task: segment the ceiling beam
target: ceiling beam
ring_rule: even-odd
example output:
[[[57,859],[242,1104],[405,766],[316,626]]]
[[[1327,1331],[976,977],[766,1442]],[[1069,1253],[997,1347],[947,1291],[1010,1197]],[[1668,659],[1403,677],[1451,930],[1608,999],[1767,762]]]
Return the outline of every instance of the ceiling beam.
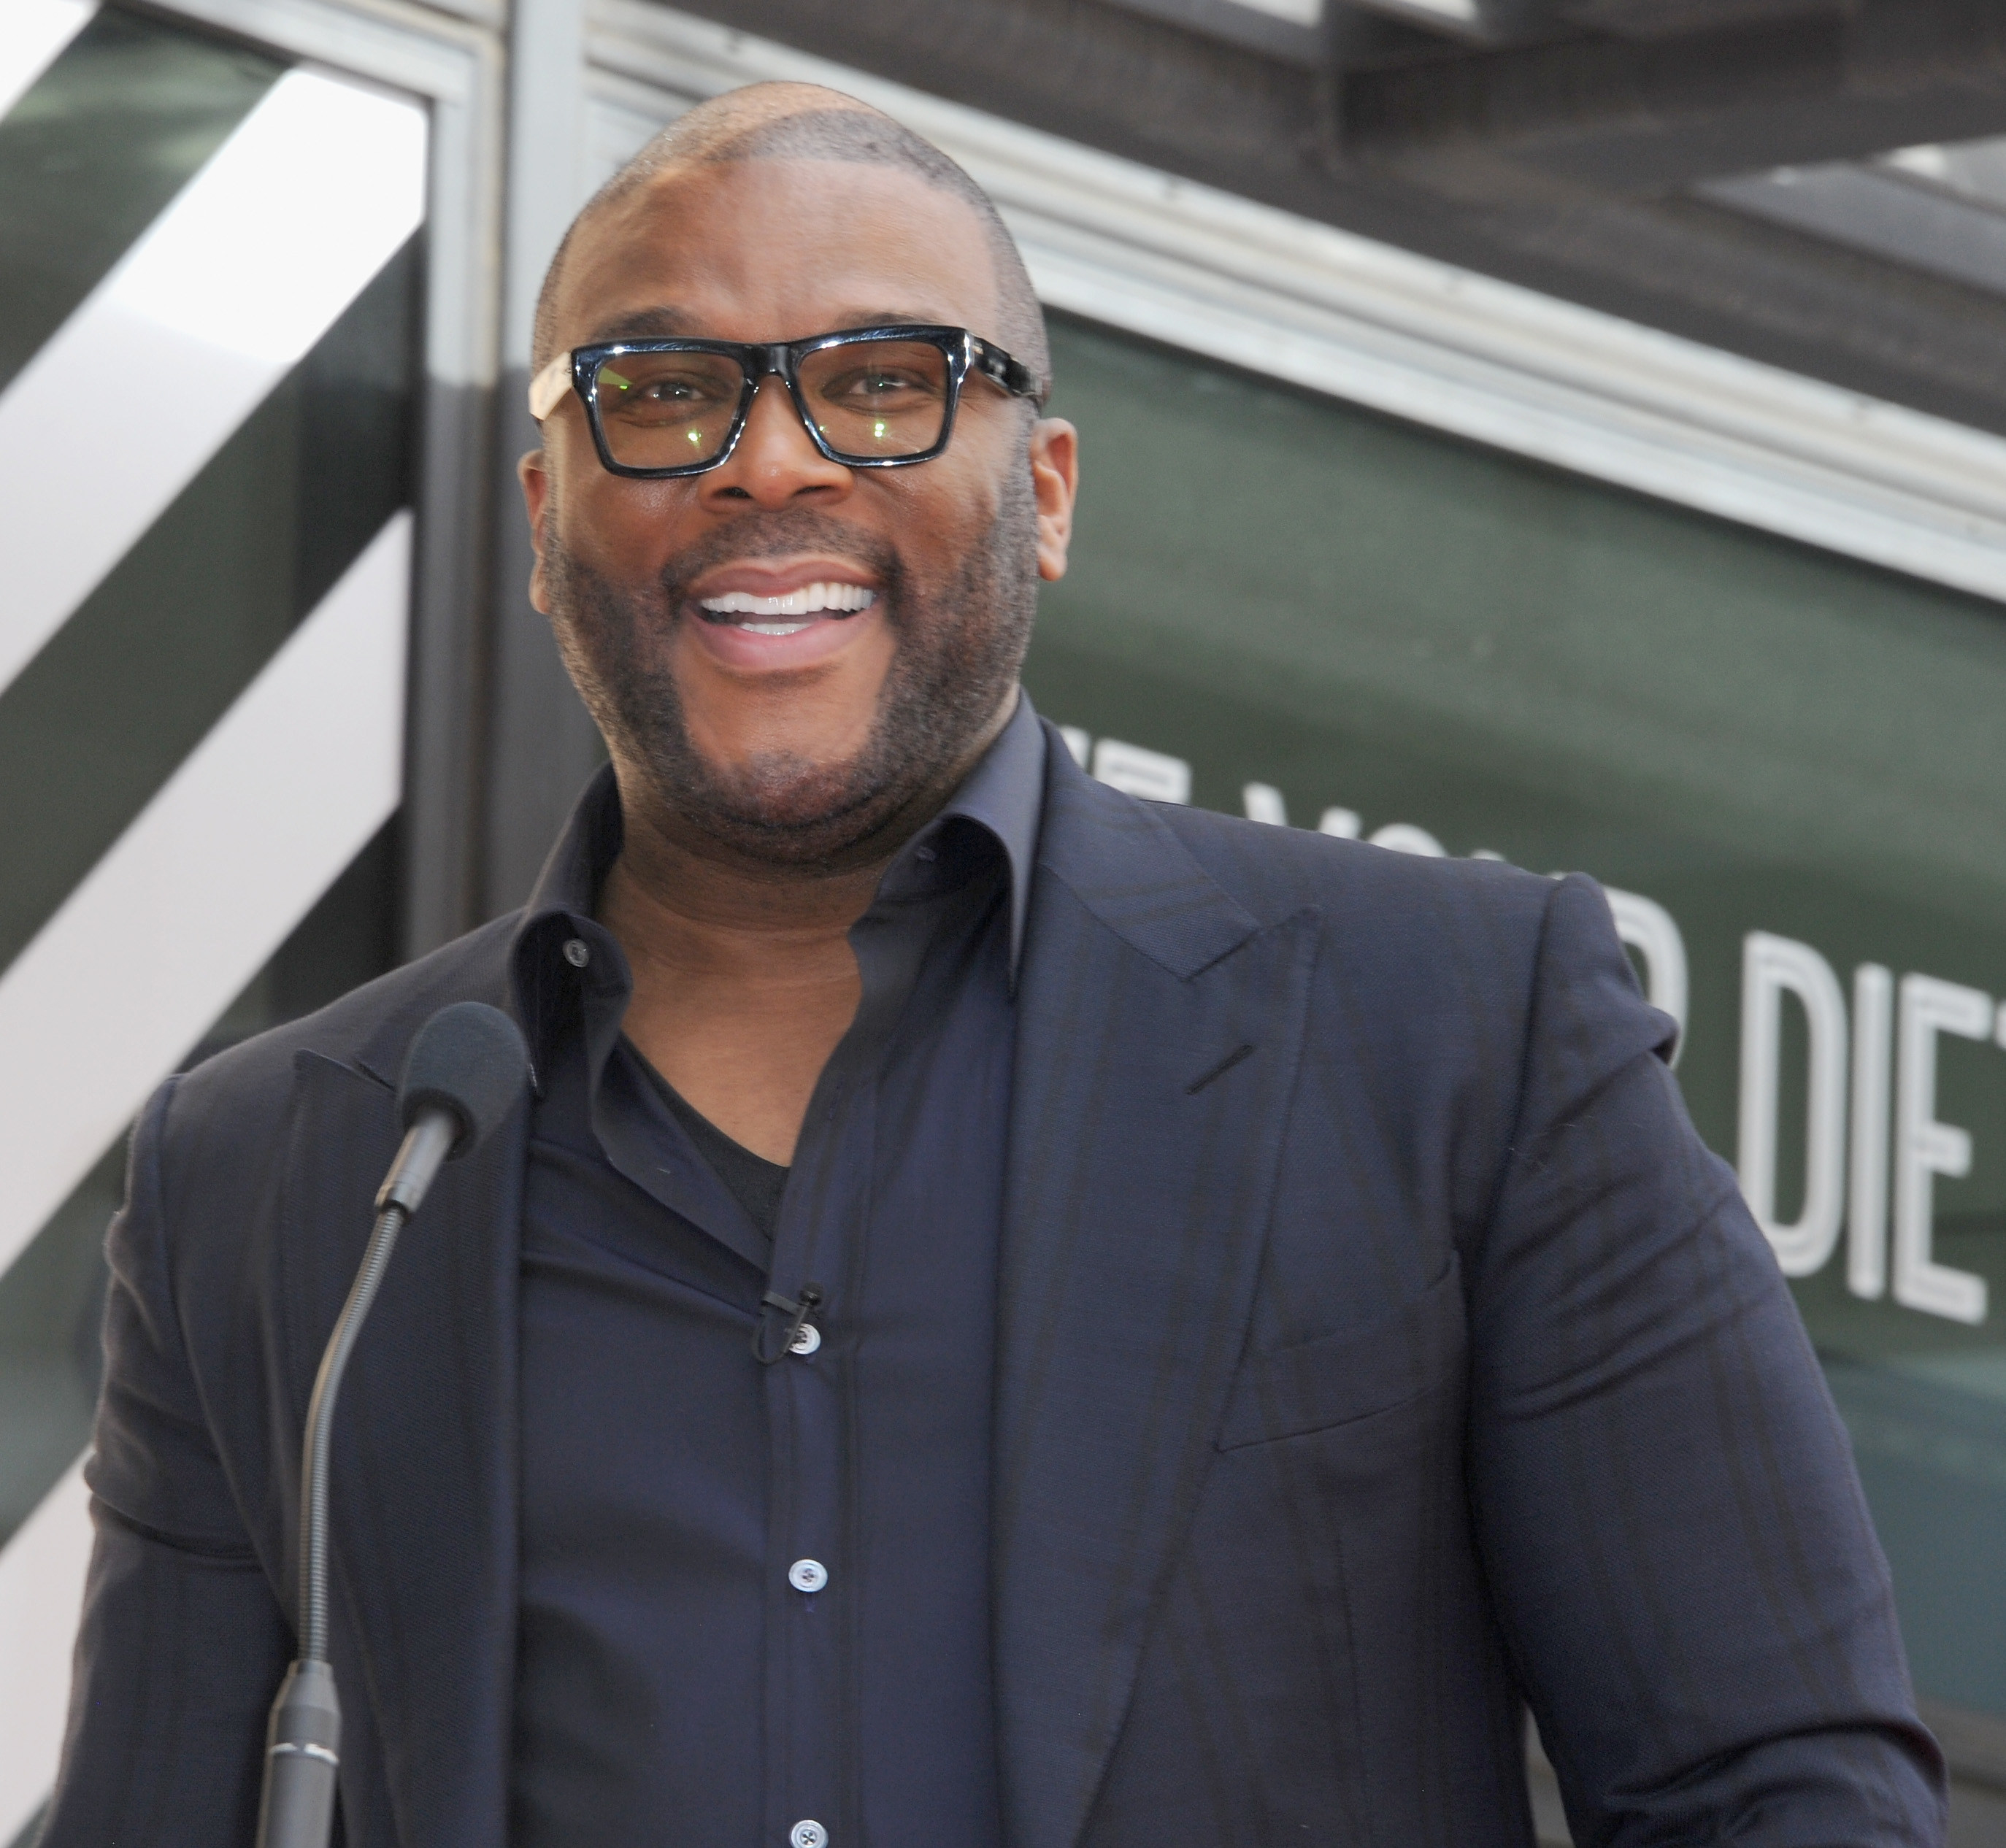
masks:
[[[1846,8],[1798,4],[1786,12],[1675,36],[1619,37],[1607,30],[1542,44],[1484,51],[1392,69],[1350,71],[1341,80],[1344,145],[1352,159],[1399,167],[1467,197],[1497,190],[1502,163],[1632,195],[1663,195],[1704,178],[1869,155],[1920,142],[1969,139],[2006,132],[2006,9],[1976,0],[1861,0]]]

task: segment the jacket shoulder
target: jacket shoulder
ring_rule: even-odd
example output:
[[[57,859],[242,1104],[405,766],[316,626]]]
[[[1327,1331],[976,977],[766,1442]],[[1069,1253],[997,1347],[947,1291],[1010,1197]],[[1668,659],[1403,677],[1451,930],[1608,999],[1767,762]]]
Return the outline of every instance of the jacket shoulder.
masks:
[[[307,1016],[280,1024],[206,1059],[176,1080],[171,1112],[177,1121],[220,1121],[252,1134],[269,1118],[274,1126],[290,1094],[295,1059],[308,1052],[394,1084],[408,1039],[432,1011],[455,1000],[474,1000],[507,1007],[508,950],[520,916],[513,912],[481,926],[418,959],[389,971]]]
[[[1149,804],[1210,877],[1257,916],[1269,920],[1310,905],[1334,925],[1350,919],[1385,927],[1425,927],[1480,917],[1494,929],[1518,925],[1536,936],[1554,896],[1556,880],[1497,861],[1421,855],[1299,828],[1254,821],[1191,806]]]

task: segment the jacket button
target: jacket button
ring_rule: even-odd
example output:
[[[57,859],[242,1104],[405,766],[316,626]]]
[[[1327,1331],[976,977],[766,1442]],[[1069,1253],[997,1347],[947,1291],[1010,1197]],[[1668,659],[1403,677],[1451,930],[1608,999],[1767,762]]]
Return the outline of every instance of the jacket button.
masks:
[[[794,1825],[790,1834],[790,1848],[825,1848],[829,1839],[828,1830],[818,1822],[811,1819],[804,1819]]]

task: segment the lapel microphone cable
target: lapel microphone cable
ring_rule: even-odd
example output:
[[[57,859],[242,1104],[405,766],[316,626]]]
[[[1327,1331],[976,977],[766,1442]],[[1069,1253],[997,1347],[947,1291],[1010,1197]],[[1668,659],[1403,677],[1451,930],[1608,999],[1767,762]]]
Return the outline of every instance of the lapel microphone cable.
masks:
[[[328,1653],[328,1531],[329,1460],[333,1417],[343,1374],[406,1223],[415,1212],[444,1163],[471,1152],[505,1119],[525,1090],[529,1065],[522,1034],[506,1014],[487,1004],[463,1001],[438,1011],[411,1041],[398,1091],[397,1112],[406,1135],[375,1201],[377,1217],[359,1270],[325,1349],[310,1400],[303,1443],[301,1522],[301,1652],[287,1672],[271,1710],[257,1838],[258,1848],[328,1848],[336,1797],[341,1725],[340,1704]]]

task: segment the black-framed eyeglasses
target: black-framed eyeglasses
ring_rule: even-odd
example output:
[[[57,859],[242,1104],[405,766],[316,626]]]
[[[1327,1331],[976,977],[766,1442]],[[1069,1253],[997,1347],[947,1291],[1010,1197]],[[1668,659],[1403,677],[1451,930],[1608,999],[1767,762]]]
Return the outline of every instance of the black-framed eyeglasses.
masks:
[[[1007,353],[962,328],[914,323],[843,330],[791,343],[749,343],[701,339],[653,338],[588,344],[556,357],[530,386],[530,412],[540,423],[553,413],[568,386],[582,400],[601,463],[614,475],[653,479],[695,475],[719,466],[730,457],[747,423],[758,386],[769,374],[781,378],[816,448],[829,460],[852,469],[900,467],[934,459],[948,445],[963,382],[974,373],[1012,396],[1036,399],[1040,388],[1030,371]]]

